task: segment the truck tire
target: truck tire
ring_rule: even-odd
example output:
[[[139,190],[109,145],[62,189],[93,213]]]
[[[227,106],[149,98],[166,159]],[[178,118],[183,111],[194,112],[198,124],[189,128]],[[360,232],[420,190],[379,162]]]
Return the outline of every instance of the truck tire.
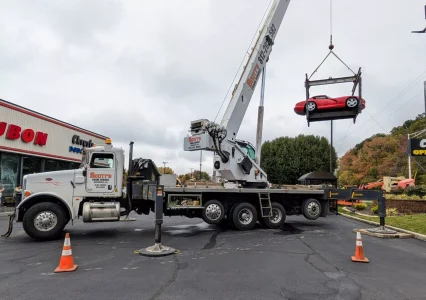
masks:
[[[67,222],[66,223],[67,216],[63,209],[57,204],[49,202],[42,202],[31,206],[25,214],[23,218],[23,228],[27,235],[34,239],[43,241],[52,240],[59,238]]]
[[[206,223],[211,224],[220,224],[224,218],[225,216],[225,211],[224,207],[222,203],[216,200],[210,200],[205,203],[204,208],[202,211],[202,218]]]
[[[272,212],[273,216],[271,217],[260,218],[259,220],[261,224],[262,225],[270,229],[279,229],[285,221],[286,217],[286,211],[284,207],[280,204],[276,202],[272,202],[271,204],[272,208]]]
[[[319,201],[315,199],[311,198],[305,200],[302,205],[302,211],[305,218],[311,220],[315,220],[320,217],[321,213],[321,205]]]
[[[258,214],[257,216],[257,211],[256,209],[252,204],[244,202],[239,204],[234,208],[233,213],[233,223],[236,228],[240,230],[249,230],[253,229],[257,222]]]

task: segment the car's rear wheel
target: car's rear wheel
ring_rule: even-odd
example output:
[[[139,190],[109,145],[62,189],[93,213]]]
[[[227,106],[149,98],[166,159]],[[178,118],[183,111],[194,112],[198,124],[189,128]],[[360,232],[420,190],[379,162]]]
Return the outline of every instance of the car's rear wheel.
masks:
[[[313,112],[317,110],[317,106],[315,102],[311,101],[309,101],[305,106],[305,111]]]
[[[357,107],[358,105],[358,99],[354,97],[350,97],[346,99],[346,107],[352,109]]]

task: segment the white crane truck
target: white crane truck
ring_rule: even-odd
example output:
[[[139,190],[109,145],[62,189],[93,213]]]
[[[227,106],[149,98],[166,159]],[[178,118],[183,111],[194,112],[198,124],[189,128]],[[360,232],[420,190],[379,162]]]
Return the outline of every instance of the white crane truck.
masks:
[[[237,183],[237,188],[205,188],[163,187],[163,210],[165,216],[179,215],[189,217],[198,217],[210,224],[218,224],[226,220],[240,230],[251,230],[258,221],[268,228],[278,228],[284,223],[286,215],[303,214],[307,219],[314,220],[320,217],[326,217],[330,211],[329,189],[277,189],[269,188],[266,174],[255,157],[255,150],[250,143],[235,139],[259,78],[271,52],[274,41],[290,0],[274,0],[238,83],[235,88],[228,107],[220,125],[204,119],[191,122],[191,136],[184,137],[184,151],[205,150],[214,152],[214,167],[226,180]],[[125,160],[124,149],[112,146],[111,140],[107,139],[104,145],[98,145],[84,149],[81,165],[78,169],[26,175],[23,180],[22,199],[11,218],[10,227],[15,217],[17,222],[22,222],[24,230],[30,237],[40,240],[48,240],[58,238],[69,221],[81,217],[84,223],[121,221],[123,217],[133,211],[139,214],[148,214],[155,211],[155,204],[148,194],[152,192],[143,188],[143,183],[149,181],[159,181],[159,173],[155,165],[151,160],[141,158],[133,159],[133,142],[130,143],[128,175],[126,185],[126,193],[122,190]]]

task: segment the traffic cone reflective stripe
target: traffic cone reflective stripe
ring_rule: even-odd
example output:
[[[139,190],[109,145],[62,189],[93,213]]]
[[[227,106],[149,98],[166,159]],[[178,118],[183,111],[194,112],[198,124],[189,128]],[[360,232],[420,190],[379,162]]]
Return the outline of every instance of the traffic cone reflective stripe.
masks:
[[[59,266],[55,269],[54,273],[61,272],[67,272],[74,271],[77,269],[78,265],[74,265],[74,261],[73,260],[69,233],[66,233],[64,244],[60,261]]]
[[[361,233],[359,232],[357,232],[356,241],[356,245],[355,256],[353,256],[351,257],[352,261],[357,262],[364,262],[368,263],[370,261],[364,255],[363,247],[361,237]]]

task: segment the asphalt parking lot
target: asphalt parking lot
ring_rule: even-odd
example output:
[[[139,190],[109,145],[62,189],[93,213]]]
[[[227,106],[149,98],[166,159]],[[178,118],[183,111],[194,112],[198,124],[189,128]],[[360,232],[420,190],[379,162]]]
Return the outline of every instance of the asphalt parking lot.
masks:
[[[181,253],[161,258],[151,258],[138,255],[134,251],[154,244],[153,216],[132,216],[138,219],[132,222],[85,224],[78,222],[66,228],[70,234],[74,261],[80,267],[73,273],[53,273],[59,262],[64,240],[48,242],[34,242],[23,232],[21,224],[16,223],[12,237],[0,239],[0,300],[37,299],[89,299],[93,300],[120,299],[261,299],[314,300],[329,299],[411,299],[426,299],[425,287],[426,243],[415,239],[382,239],[363,236],[364,252],[371,262],[367,264],[351,262],[351,257],[354,253],[356,234],[351,231],[355,228],[369,228],[368,225],[339,216],[333,216],[315,221],[309,221],[301,217],[289,217],[283,230],[258,229],[246,232],[236,231],[230,228],[218,228],[205,224],[201,220],[176,217],[166,218],[163,230],[163,244],[178,249]],[[7,217],[0,217],[0,231],[6,231]]]

